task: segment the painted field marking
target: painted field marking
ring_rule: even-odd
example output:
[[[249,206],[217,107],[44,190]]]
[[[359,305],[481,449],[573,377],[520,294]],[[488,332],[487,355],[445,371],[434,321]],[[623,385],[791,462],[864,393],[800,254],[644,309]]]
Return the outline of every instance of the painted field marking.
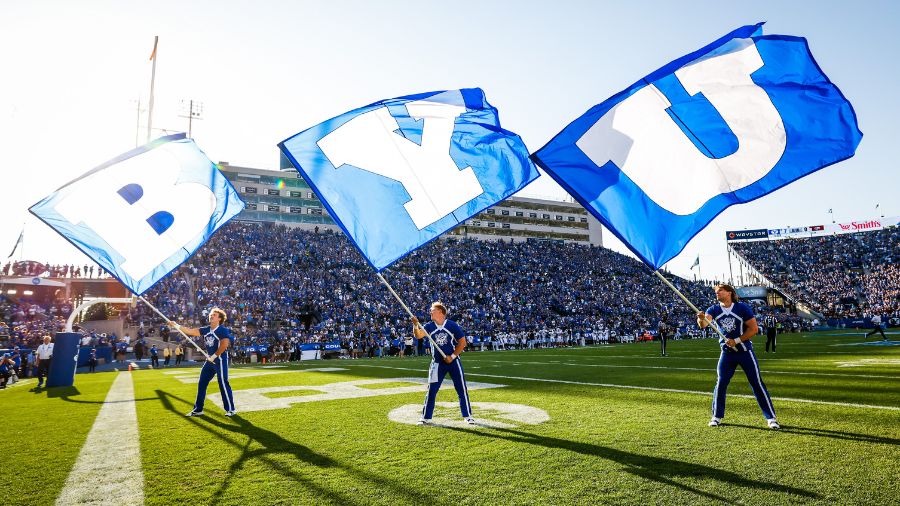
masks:
[[[143,482],[136,410],[132,377],[130,372],[120,372],[114,381],[87,437],[57,501],[57,505],[105,504],[115,505],[140,505],[144,503]]]
[[[700,368],[678,367],[631,365],[609,364],[587,364],[569,363],[556,361],[540,362],[525,362],[485,361],[483,360],[478,363],[487,362],[492,362],[501,364],[530,365],[558,365],[580,367],[645,369],[675,370],[690,371],[716,371],[716,368]],[[870,378],[891,379],[900,380],[900,374],[895,376],[887,375],[876,375],[841,373],[827,373],[792,371],[777,371],[766,369],[764,374],[808,375],[806,376],[831,376],[849,378]],[[869,365],[900,365],[900,359],[863,359],[861,361],[870,360],[874,362],[855,365],[840,365],[837,367],[847,367]]]
[[[321,385],[295,385],[236,390],[233,391],[235,406],[239,412],[247,412],[290,408],[293,404],[311,402],[414,393],[424,393],[428,378],[420,377],[404,377],[400,378],[366,379],[332,383]],[[472,390],[504,387],[505,385],[488,383],[468,382],[468,389]],[[395,382],[411,383],[411,385],[382,388],[364,388],[365,385],[376,385],[382,383],[397,383]],[[264,394],[279,392],[290,392],[297,391],[302,393],[296,396],[276,397],[268,397]],[[218,396],[211,396],[209,399],[222,409],[222,402]]]
[[[459,416],[459,402],[436,402],[431,426],[459,428],[467,429],[483,427],[496,428],[514,428],[522,424],[529,425],[535,425],[549,421],[550,417],[546,411],[528,405],[505,403],[483,402],[472,402],[473,415],[476,419],[476,425],[471,425]],[[406,404],[391,411],[388,415],[389,420],[402,424],[415,425],[422,416],[422,404]]]
[[[468,373],[467,376],[475,376],[513,380],[566,384],[612,388],[690,394],[701,395],[711,397],[713,392],[629,385],[605,383],[581,382],[577,381],[548,379],[476,373]],[[838,402],[784,397],[771,397],[775,400],[790,402],[847,407],[900,411],[900,407]],[[402,370],[420,370],[416,369],[388,366],[366,365],[358,364],[363,367],[367,367]],[[754,395],[742,394],[729,394],[733,397],[755,399]]]

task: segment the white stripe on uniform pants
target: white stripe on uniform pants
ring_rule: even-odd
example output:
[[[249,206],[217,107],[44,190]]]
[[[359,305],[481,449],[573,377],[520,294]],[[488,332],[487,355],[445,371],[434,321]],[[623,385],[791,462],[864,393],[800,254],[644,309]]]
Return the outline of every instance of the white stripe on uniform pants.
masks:
[[[232,393],[230,385],[227,378],[228,372],[227,358],[218,357],[215,365],[209,362],[205,362],[201,370],[201,374],[199,379],[197,397],[194,408],[195,411],[203,411],[203,407],[205,402],[206,391],[209,383],[214,376],[218,377],[218,382],[223,401],[223,406],[226,411],[234,411],[234,406],[232,400]]]
[[[712,402],[713,416],[717,418],[723,418],[725,413],[725,401],[728,385],[738,365],[743,369],[765,418],[770,419],[776,418],[770,397],[761,379],[759,368],[752,350],[752,345],[747,345],[748,351],[742,352],[725,350],[721,352],[717,369],[717,380]]]
[[[429,373],[429,382],[423,412],[423,419],[432,419],[436,397],[445,376],[449,372],[452,378],[460,403],[461,414],[465,418],[471,417],[471,409],[466,384],[460,359],[456,358],[453,363],[449,364],[433,361]],[[432,377],[432,371],[436,364],[436,377]]]

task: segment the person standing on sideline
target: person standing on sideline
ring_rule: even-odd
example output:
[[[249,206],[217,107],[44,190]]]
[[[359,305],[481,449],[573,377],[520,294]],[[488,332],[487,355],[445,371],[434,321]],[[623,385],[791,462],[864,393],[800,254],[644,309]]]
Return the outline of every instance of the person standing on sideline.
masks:
[[[432,361],[429,368],[428,389],[419,425],[426,425],[431,423],[437,394],[446,374],[450,373],[459,399],[461,414],[467,423],[475,425],[475,421],[472,417],[471,408],[464,374],[459,354],[466,348],[466,339],[465,334],[461,328],[455,321],[447,319],[448,310],[442,302],[437,301],[430,306],[430,315],[433,320],[422,327],[414,316],[412,320],[414,327],[413,332],[416,339],[423,339],[426,335],[430,335],[435,344],[445,353],[446,357],[442,357],[437,349],[432,349]]]
[[[49,335],[45,335],[43,338],[43,344],[39,345],[36,353],[36,357],[38,372],[38,383],[37,388],[42,388],[44,381],[44,377],[48,375],[53,353],[54,346]]]
[[[766,334],[767,336],[765,348],[767,354],[771,345],[772,354],[776,352],[777,323],[775,315],[770,314],[764,317],[763,322],[766,329]]]
[[[881,317],[879,315],[875,315],[870,318],[874,329],[865,335],[864,339],[867,340],[869,336],[878,333],[880,333],[884,341],[888,341],[882,327]]]
[[[668,314],[664,314],[658,325],[658,334],[660,339],[661,347],[661,356],[666,357],[667,355],[666,351],[667,341],[671,332],[672,327],[670,325],[669,321]]]
[[[739,301],[738,295],[731,285],[721,284],[714,287],[718,303],[710,307],[704,312],[697,313],[697,322],[700,328],[705,328],[714,322],[725,336],[719,340],[721,350],[717,370],[717,382],[713,393],[712,416],[708,426],[715,427],[719,426],[725,414],[725,404],[727,387],[738,365],[743,369],[769,428],[780,430],[770,396],[761,378],[758,362],[753,352],[751,338],[758,333],[758,325],[751,307]]]
[[[181,344],[180,343],[176,345],[176,346],[174,354],[175,354],[175,366],[179,366],[181,363],[183,359],[184,354],[184,350]]]
[[[172,353],[170,348],[168,345],[164,348],[163,352],[164,360],[164,367],[169,367]]]
[[[98,362],[97,357],[96,348],[91,348],[90,355],[88,363],[89,367],[89,372],[96,372],[96,367]]]
[[[158,350],[155,344],[150,347],[151,365],[152,367],[157,368],[159,367],[158,352]]]
[[[223,326],[228,317],[224,310],[215,307],[209,311],[209,326],[197,328],[182,327],[175,323],[176,329],[181,329],[187,336],[202,337],[209,357],[202,367],[201,374],[199,379],[197,396],[194,408],[185,416],[202,416],[203,412],[207,387],[213,376],[217,377],[226,417],[235,415],[232,392],[228,379],[228,373],[229,359],[227,350],[232,341],[231,331]]]

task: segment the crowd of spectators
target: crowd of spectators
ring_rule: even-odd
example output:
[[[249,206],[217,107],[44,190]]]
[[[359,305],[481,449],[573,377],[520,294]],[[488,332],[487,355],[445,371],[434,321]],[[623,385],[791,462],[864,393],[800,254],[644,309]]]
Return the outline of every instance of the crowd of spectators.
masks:
[[[96,266],[92,265],[77,266],[73,265],[52,265],[34,261],[19,261],[17,262],[8,262],[0,268],[0,275],[5,276],[21,276],[25,277],[48,276],[54,278],[69,278],[98,279],[111,277],[104,270]]]
[[[7,347],[18,346],[25,348],[34,348],[41,343],[42,336],[53,335],[64,328],[66,320],[73,308],[72,304],[68,302],[56,301],[43,304],[28,298],[24,298],[13,300],[4,295],[0,295],[0,342]]]
[[[450,306],[451,316],[474,338],[491,340],[503,333],[564,332],[567,336],[584,332],[628,339],[655,328],[660,316],[669,312],[676,325],[687,328],[693,323],[692,313],[638,261],[604,248],[549,242],[490,242],[450,239],[433,242],[412,253],[382,273],[422,322],[427,320],[425,313],[431,301],[442,300]],[[215,304],[229,311],[229,323],[239,336],[247,337],[254,344],[351,340],[364,343],[406,337],[410,330],[409,318],[343,233],[304,231],[271,224],[231,223],[218,232],[198,253],[148,292],[147,297],[165,314],[175,321],[196,325],[205,324],[208,309]],[[710,285],[674,278],[675,283],[690,299],[705,307],[715,299]],[[130,315],[131,320],[160,326],[163,322],[141,304]]]
[[[771,281],[792,296],[807,304],[814,310],[829,318],[857,318],[875,315],[886,317],[900,317],[900,229],[892,228],[885,230],[819,237],[737,243],[733,245],[735,250]]]
[[[475,348],[492,349],[567,346],[588,342],[624,342],[643,339],[664,318],[683,336],[700,337],[691,311],[640,262],[607,249],[549,241],[516,242],[449,239],[434,241],[404,258],[382,273],[422,322],[431,301],[440,300],[449,305],[452,317],[465,329]],[[272,360],[296,358],[299,344],[340,341],[350,357],[422,352],[409,346],[411,324],[407,315],[344,234],[293,229],[278,225],[234,222],[227,225],[193,256],[144,295],[172,320],[193,326],[205,326],[211,306],[225,307],[239,346],[262,345]],[[880,308],[897,309],[898,269],[890,259],[896,257],[897,235],[883,234],[870,242],[846,237],[781,242],[791,247],[773,247],[774,242],[737,244],[746,257],[768,275],[801,276],[803,293],[845,295],[843,281],[826,282],[830,277],[813,275],[820,264],[840,264],[855,277],[851,266],[862,268],[860,288],[871,295],[865,301]],[[34,347],[43,336],[60,330],[72,308],[71,302],[38,303],[24,299],[0,299],[0,335],[9,335],[8,344]],[[139,327],[137,341],[157,333],[168,344],[169,329],[163,320],[141,303],[127,313],[127,326]],[[701,308],[715,302],[711,283],[697,283],[670,276],[678,288]],[[778,312],[784,330],[805,330],[810,325],[802,319]],[[91,336],[91,346],[118,345],[119,337]],[[840,242],[834,249],[820,243],[832,240]],[[854,247],[869,243],[864,256]],[[41,275],[34,270],[19,272],[25,275]],[[66,273],[92,272],[69,268]],[[761,315],[774,309],[759,307]],[[172,333],[172,344],[182,341]]]

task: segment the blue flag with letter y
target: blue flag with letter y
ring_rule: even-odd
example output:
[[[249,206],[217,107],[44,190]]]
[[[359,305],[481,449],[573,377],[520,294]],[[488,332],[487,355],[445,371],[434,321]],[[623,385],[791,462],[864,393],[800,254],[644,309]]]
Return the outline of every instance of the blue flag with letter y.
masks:
[[[680,253],[687,243],[727,207],[757,199],[808,174],[852,156],[862,137],[852,106],[816,64],[804,38],[762,34],[761,24],[739,28],[701,49],[672,62],[583,114],[532,156],[535,161],[646,263],[656,269]]]
[[[222,226],[244,208],[244,204],[231,184],[193,141],[180,134],[160,138],[117,157],[68,183],[30,208],[31,212],[68,240],[110,273],[136,294],[141,295],[167,274],[186,260]]]
[[[280,143],[279,147],[318,195],[334,220],[346,233],[377,272],[398,259],[474,215],[513,194],[537,177],[538,173],[520,137],[501,128],[497,110],[489,104],[480,88],[427,93],[384,100],[345,113],[299,133]]]

